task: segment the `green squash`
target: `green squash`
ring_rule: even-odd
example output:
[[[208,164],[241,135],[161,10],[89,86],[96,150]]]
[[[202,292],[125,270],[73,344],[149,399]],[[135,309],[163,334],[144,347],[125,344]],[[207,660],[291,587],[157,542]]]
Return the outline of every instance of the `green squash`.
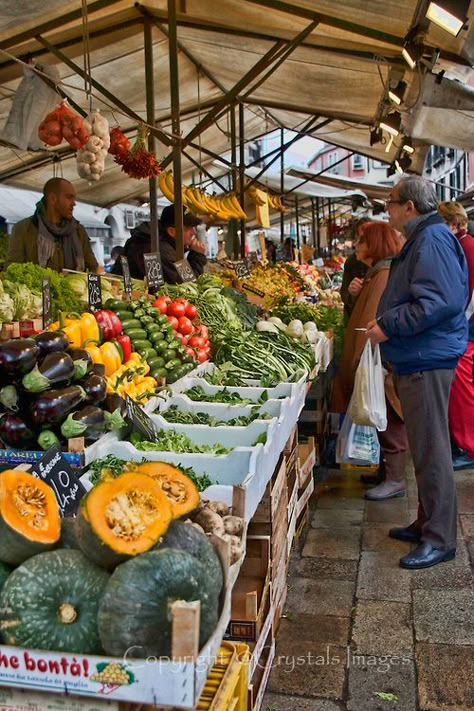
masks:
[[[77,537],[76,517],[68,516],[61,518],[61,535],[59,547],[65,549],[71,549],[80,550],[80,546]]]
[[[100,598],[109,578],[107,573],[87,560],[79,550],[56,550],[33,556],[11,573],[0,594],[0,630],[5,644],[35,649],[43,649],[85,654],[96,654],[102,652],[97,627],[97,612]]]
[[[176,600],[201,601],[200,648],[212,634],[217,624],[219,612],[219,596],[209,587],[207,571],[204,565],[187,552],[176,550],[164,549],[145,553],[118,566],[110,578],[99,605],[98,623],[100,638],[105,651],[110,655],[121,656],[127,652],[128,656],[142,657],[155,656],[171,656],[171,621],[169,611],[170,604]]]
[[[206,569],[207,583],[208,588],[212,588],[218,596],[221,592],[223,584],[223,575],[221,562],[215,548],[206,535],[202,533],[193,526],[181,521],[175,520],[170,525],[162,541],[157,548],[159,549],[168,548],[176,550],[182,550],[188,553],[201,562]]]
[[[6,581],[13,569],[12,567],[0,561],[0,593]]]

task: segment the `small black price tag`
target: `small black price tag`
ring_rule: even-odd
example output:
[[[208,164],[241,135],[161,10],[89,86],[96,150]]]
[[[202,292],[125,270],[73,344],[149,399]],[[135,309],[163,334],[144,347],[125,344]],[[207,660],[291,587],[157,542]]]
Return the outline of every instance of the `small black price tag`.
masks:
[[[156,292],[158,288],[164,284],[164,280],[160,256],[159,253],[148,253],[144,255],[145,270],[148,286],[148,291],[151,293]]]
[[[183,282],[196,281],[196,277],[186,257],[181,260],[176,261],[174,265]]]
[[[262,291],[255,287],[248,285],[244,283],[243,285],[242,283],[242,289],[262,298],[265,296],[265,292]]]
[[[124,282],[124,289],[125,293],[130,294],[132,291],[132,286],[130,270],[129,264],[126,256],[121,255],[120,257],[121,263]]]
[[[51,307],[51,298],[50,281],[48,277],[44,277],[42,283],[42,299],[43,321],[43,328],[45,329],[49,327],[52,322]]]
[[[53,445],[38,461],[31,465],[31,473],[38,478],[46,482],[53,490],[58,502],[61,518],[76,513],[81,498],[85,495],[86,491],[83,485],[64,458],[59,445]]]
[[[237,278],[241,279],[249,276],[250,275],[250,271],[247,265],[244,261],[237,261],[239,262],[234,262],[233,267],[235,271]]]
[[[137,431],[149,441],[156,441],[158,437],[156,428],[153,422],[146,412],[131,398],[127,395],[125,395],[125,399],[128,419],[133,428]]]
[[[99,274],[88,273],[88,301],[90,309],[94,310],[102,308],[102,302],[101,283]]]

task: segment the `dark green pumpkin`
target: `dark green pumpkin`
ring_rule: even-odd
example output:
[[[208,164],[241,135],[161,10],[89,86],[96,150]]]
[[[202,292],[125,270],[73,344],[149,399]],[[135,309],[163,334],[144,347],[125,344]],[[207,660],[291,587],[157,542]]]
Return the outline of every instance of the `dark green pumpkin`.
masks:
[[[222,566],[218,555],[214,547],[207,537],[193,526],[178,520],[174,520],[170,525],[162,541],[157,547],[157,549],[169,548],[176,550],[182,550],[188,553],[201,562],[204,566],[206,570],[207,580],[207,586],[212,588],[218,596],[221,592],[223,584],[223,577]]]
[[[142,657],[153,656],[171,656],[171,623],[169,605],[176,600],[201,601],[200,648],[208,640],[217,625],[219,610],[219,598],[208,584],[208,575],[205,566],[190,554],[179,550],[164,549],[145,553],[118,566],[110,578],[99,605],[98,623],[100,637],[105,651],[110,655],[121,656],[127,652],[128,656]]]
[[[10,574],[0,594],[0,631],[6,644],[34,649],[42,649],[85,654],[96,654],[102,652],[97,626],[97,613],[99,602],[109,578],[107,573],[87,560],[79,550],[56,550],[37,555],[29,559]]]
[[[71,516],[61,518],[61,529],[60,548],[80,550],[80,547],[77,538],[76,518]]]
[[[0,561],[0,593],[6,581],[13,569],[12,567]]]

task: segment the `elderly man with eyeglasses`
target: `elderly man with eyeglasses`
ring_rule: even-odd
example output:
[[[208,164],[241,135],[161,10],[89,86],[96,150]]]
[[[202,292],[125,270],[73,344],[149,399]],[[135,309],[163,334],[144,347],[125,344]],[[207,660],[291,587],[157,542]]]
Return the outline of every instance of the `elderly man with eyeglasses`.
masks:
[[[417,520],[406,527],[390,529],[389,536],[418,545],[414,550],[400,559],[401,567],[409,569],[426,568],[454,558],[456,553],[457,504],[448,425],[448,406],[450,390],[458,360],[467,347],[467,325],[465,310],[468,297],[468,278],[465,258],[459,243],[437,212],[437,198],[432,183],[418,176],[408,176],[393,187],[387,205],[390,225],[405,234],[407,240],[399,255],[393,260],[387,287],[380,300],[376,319],[368,324],[367,335],[373,344],[381,343],[383,357],[393,368],[395,383],[400,400],[415,470],[419,504]]]

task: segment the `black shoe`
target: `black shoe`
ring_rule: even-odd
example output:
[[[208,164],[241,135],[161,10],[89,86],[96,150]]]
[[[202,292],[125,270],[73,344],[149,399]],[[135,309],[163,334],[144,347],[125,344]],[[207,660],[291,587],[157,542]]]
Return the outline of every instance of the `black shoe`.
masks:
[[[469,469],[474,468],[474,459],[471,459],[465,452],[453,458],[452,462],[454,471],[465,469]]]
[[[412,543],[419,543],[421,540],[421,532],[415,524],[411,524],[407,527],[401,527],[393,528],[389,530],[389,536],[395,539]]]
[[[436,549],[427,542],[421,542],[412,552],[404,556],[400,560],[400,567],[411,570],[431,567],[439,563],[455,559],[456,552],[455,548],[447,550]]]

